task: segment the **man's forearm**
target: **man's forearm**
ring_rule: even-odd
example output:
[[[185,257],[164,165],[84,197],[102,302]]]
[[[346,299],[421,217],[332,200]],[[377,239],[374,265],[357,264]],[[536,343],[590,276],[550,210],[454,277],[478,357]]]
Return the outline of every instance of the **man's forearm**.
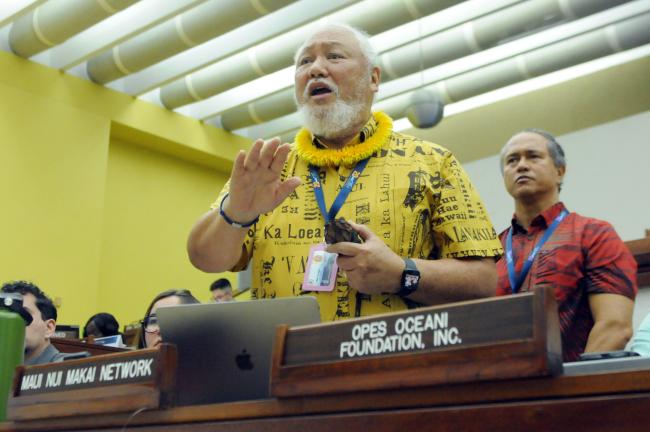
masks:
[[[624,348],[632,335],[632,329],[629,325],[622,323],[609,321],[609,322],[602,321],[596,323],[590,332],[585,350],[585,352],[598,352],[620,350]]]
[[[634,300],[622,295],[606,293],[595,293],[589,295],[589,302],[590,308],[594,321],[594,325],[590,332],[585,349],[586,352],[595,352],[617,350],[623,349],[632,335],[632,317],[634,305]]]
[[[467,258],[465,259],[415,260],[417,266],[421,274],[420,285],[417,291],[411,295],[409,299],[428,305],[440,304],[493,296],[495,292],[497,280],[496,267],[493,258]]]
[[[217,210],[212,210],[202,216],[193,228],[188,239],[187,247],[189,259],[195,267],[206,272],[220,272],[230,270],[240,259],[242,252],[242,247],[248,228],[237,228],[225,222]]]

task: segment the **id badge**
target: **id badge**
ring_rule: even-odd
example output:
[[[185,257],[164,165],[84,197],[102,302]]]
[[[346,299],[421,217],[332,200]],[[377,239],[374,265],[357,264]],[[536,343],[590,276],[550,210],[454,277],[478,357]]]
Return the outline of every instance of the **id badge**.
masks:
[[[338,267],[336,263],[337,254],[333,253],[329,253],[324,250],[327,246],[324,242],[316,245],[311,246],[302,287],[303,291],[333,291],[336,280]]]

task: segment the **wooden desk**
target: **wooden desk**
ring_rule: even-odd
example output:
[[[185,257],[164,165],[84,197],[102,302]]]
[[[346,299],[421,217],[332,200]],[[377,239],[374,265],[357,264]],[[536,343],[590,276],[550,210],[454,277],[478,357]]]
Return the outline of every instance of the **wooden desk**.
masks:
[[[650,236],[645,238],[631,241],[625,243],[637,261],[638,267],[638,273],[637,275],[639,287],[650,286]]]
[[[100,430],[108,432],[119,432],[128,423],[126,430],[147,431],[213,431],[234,432],[257,431],[343,432],[352,431],[373,432],[396,431],[555,431],[608,431],[648,431],[650,427],[650,370],[576,376],[511,380],[339,395],[232,403],[172,408],[168,410],[126,415],[83,416],[65,419],[53,419],[0,425],[0,431],[45,431]]]
[[[61,353],[73,353],[87,351],[91,356],[108,354],[127,351],[130,349],[124,348],[120,348],[83,342],[83,341],[74,339],[58,338],[51,338],[51,342]]]

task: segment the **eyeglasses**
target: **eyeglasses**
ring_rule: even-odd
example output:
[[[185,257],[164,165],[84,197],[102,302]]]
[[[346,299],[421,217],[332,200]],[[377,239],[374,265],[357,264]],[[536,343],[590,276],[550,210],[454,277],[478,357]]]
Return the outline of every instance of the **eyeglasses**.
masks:
[[[141,321],[143,327],[145,332],[150,333],[154,333],[159,332],[160,328],[159,327],[158,319],[156,315],[150,315]]]

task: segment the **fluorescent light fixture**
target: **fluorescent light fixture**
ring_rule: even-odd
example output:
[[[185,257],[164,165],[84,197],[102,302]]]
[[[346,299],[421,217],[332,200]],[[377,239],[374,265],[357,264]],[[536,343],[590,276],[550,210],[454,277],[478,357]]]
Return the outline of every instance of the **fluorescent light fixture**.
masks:
[[[252,139],[263,138],[267,138],[281,135],[287,132],[300,128],[302,121],[301,114],[297,111],[290,114],[277,118],[265,123],[251,126],[233,131],[233,133],[251,138]]]
[[[44,3],[47,0],[5,0],[0,2],[0,27],[2,27],[6,24],[12,22],[22,15],[27,14],[37,7]]]
[[[294,65],[270,74],[269,74],[216,95],[205,100],[201,101],[178,108],[175,111],[185,115],[201,119],[202,120],[213,117],[227,110],[240,105],[260,98],[260,94],[268,95],[273,93],[293,86],[294,80]]]
[[[87,63],[83,62],[67,70],[66,73],[76,76],[88,81],[92,81],[89,76],[87,72]]]
[[[163,105],[160,98],[160,88],[157,88],[139,97],[138,99],[144,100],[151,103],[158,105],[162,107]]]
[[[522,0],[496,0],[488,2],[481,0],[469,0],[441,11],[397,27],[372,37],[369,42],[380,51],[384,52],[402,45],[416,41],[422,35],[428,35],[436,33],[507,7]],[[290,66],[291,74],[284,70],[267,75],[273,77],[266,80],[265,76],[209,98],[181,107],[175,111],[180,113],[202,119],[208,119],[236,106],[251,102],[278,91],[293,86],[293,66]],[[178,55],[163,63],[169,67]],[[367,0],[363,3],[367,5],[368,9],[372,9],[372,2]],[[166,73],[161,68],[157,75]],[[424,28],[424,32],[419,32],[418,27]],[[158,68],[158,64],[148,69]],[[321,5],[327,3],[319,0]]]
[[[398,97],[405,93],[491,64],[509,58],[594,30],[601,28],[616,22],[635,17],[650,10],[650,2],[638,0],[582,19],[547,29],[538,33],[497,46],[420,72],[416,72],[408,76],[381,84],[375,103],[384,101],[392,97]],[[267,134],[262,131],[264,126],[278,127],[283,131],[292,130],[300,124],[288,124],[289,117],[285,116],[277,122],[270,122],[252,126],[246,129],[254,132],[256,136],[271,136],[277,134],[277,129],[269,128]]]
[[[375,101],[381,101],[408,91],[449,78],[453,76],[491,64],[495,62],[551,44],[640,14],[650,10],[650,2],[639,0],[627,4],[533,34],[432,68],[381,84]],[[178,112],[204,119],[217,115],[233,107],[248,103],[282,89],[293,86],[293,77],[287,74],[285,78],[280,78],[271,81],[271,85],[266,81],[257,80],[239,87],[239,93],[231,92],[229,98],[219,98],[220,95],[180,108]],[[242,91],[247,85],[252,85],[253,89]],[[378,37],[385,37],[381,34],[371,39],[372,43]],[[438,13],[426,18],[432,20]],[[392,29],[385,33],[393,33]]]
[[[85,61],[91,57],[163,22],[177,15],[202,3],[207,0],[176,0],[172,2],[161,2],[157,0],[141,0],[124,10],[117,13],[95,25],[70,38],[61,44],[34,56],[30,59],[54,68],[67,70]]]
[[[581,19],[554,27],[471,55],[400,78],[393,80],[381,85],[377,97],[378,101],[386,99],[428,84],[432,84],[466,72],[549,45],[614,23],[640,15],[650,10],[650,1],[635,1]]]
[[[385,52],[406,44],[414,42],[420,39],[446,30],[467,22],[495,12],[522,2],[522,0],[468,0],[435,13],[393,28],[371,38],[371,45],[379,52]]]
[[[650,43],[639,47],[594,60],[508,86],[473,97],[445,106],[444,118],[449,117],[484,106],[545,88],[588,75],[642,58],[650,56]],[[395,119],[393,124],[395,132],[414,128],[407,118]]]
[[[302,0],[291,4],[265,16],[241,26],[234,30],[197,46],[184,51],[169,58],[107,85],[109,87],[120,90],[132,95],[141,95],[152,89],[166,84],[261,42],[272,38],[291,29],[352,4],[359,0]]]

